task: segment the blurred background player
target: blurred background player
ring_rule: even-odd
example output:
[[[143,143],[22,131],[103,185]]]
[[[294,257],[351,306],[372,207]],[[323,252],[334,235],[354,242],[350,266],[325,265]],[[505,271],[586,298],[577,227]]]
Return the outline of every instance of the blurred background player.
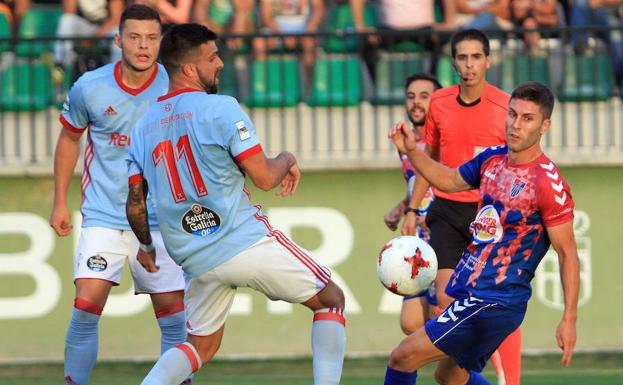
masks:
[[[434,93],[430,105],[424,129],[426,144],[426,151],[432,158],[449,167],[456,167],[469,160],[486,148],[504,143],[504,121],[507,111],[509,95],[486,82],[486,73],[491,65],[489,40],[480,30],[468,29],[456,33],[451,40],[453,64],[460,76],[460,84],[444,88]],[[444,310],[454,299],[447,295],[445,289],[449,279],[461,256],[462,251],[471,243],[470,224],[477,214],[478,190],[473,190],[449,194],[434,188],[435,198],[426,216],[418,220],[430,230],[430,243],[437,255],[439,268],[435,282],[438,305]],[[521,336],[518,330],[500,349],[506,385],[519,385],[521,358]],[[417,210],[430,184],[423,178],[416,178],[412,197],[406,213],[402,229],[402,235],[416,235]]]
[[[541,150],[540,140],[550,127],[555,97],[548,88],[538,83],[530,82],[519,85],[513,92],[505,124],[507,145],[491,147],[457,168],[450,168],[433,160],[417,147],[415,136],[406,124],[398,123],[390,134],[395,144],[408,155],[418,172],[440,190],[450,192],[479,188],[479,211],[473,223],[473,241],[463,253],[446,289],[448,295],[456,299],[440,316],[427,322],[424,327],[404,339],[392,353],[385,377],[385,385],[408,385],[416,383],[417,369],[433,361],[442,361],[434,376],[440,384],[484,385],[490,383],[479,374],[489,356],[508,335],[518,328],[524,318],[531,293],[530,283],[540,262],[551,244],[557,252],[564,298],[563,316],[556,331],[556,339],[563,352],[561,362],[566,368],[571,360],[576,340],[576,327],[579,286],[579,260],[573,231],[574,203],[568,186],[553,163]]]
[[[147,215],[145,180],[153,198],[165,241],[172,257],[184,269],[187,279],[185,298],[188,340],[163,354],[144,380],[143,385],[177,384],[213,358],[221,343],[226,319],[238,287],[249,287],[261,292],[271,299],[303,304],[314,312],[312,331],[313,371],[315,385],[337,385],[340,381],[346,341],[343,292],[331,279],[331,271],[313,260],[307,252],[271,225],[259,206],[253,205],[244,184],[246,174],[257,188],[267,191],[281,184],[277,195],[286,196],[295,193],[301,176],[295,158],[290,152],[283,152],[274,158],[266,158],[252,123],[233,97],[216,95],[219,72],[224,68],[216,44],[217,35],[200,24],[187,24],[172,27],[162,40],[161,59],[170,77],[169,92],[147,111],[132,133],[129,157],[129,186],[127,216],[142,246],[137,257],[148,271],[157,271]]]
[[[431,98],[434,91],[442,87],[435,77],[421,72],[407,77],[405,84],[405,110],[418,143],[422,148],[425,146],[423,129]],[[434,286],[420,295],[404,297],[401,310],[400,323],[402,330],[407,336],[423,325],[426,320],[435,316],[433,308],[437,305]],[[416,178],[415,171],[406,154],[399,153],[404,177],[407,183],[406,196],[384,215],[384,222],[390,230],[395,231],[400,220],[410,201],[413,186]],[[430,188],[418,208],[419,215],[425,215],[433,198]],[[417,235],[428,242],[428,232],[418,226]]]
[[[122,60],[84,74],[72,87],[60,117],[63,127],[55,151],[55,197],[50,223],[59,236],[68,236],[72,229],[70,213],[67,204],[67,193],[78,157],[81,135],[87,131],[82,180],[83,201],[81,207],[83,218],[81,235],[74,261],[74,278],[76,294],[72,316],[67,332],[65,348],[65,382],[69,385],[87,384],[98,353],[98,323],[112,286],[119,285],[124,263],[127,259],[134,281],[135,293],[149,293],[162,335],[161,352],[185,340],[185,324],[183,300],[184,281],[182,271],[168,256],[157,228],[155,217],[150,217],[155,245],[158,249],[158,264],[162,267],[158,273],[148,274],[135,259],[138,243],[131,231],[125,213],[125,197],[128,192],[125,159],[128,149],[131,129],[135,122],[158,97],[167,92],[168,78],[164,68],[156,63],[161,37],[160,18],[154,10],[142,5],[133,5],[126,9],[121,16],[119,33],[115,41],[122,51]]]

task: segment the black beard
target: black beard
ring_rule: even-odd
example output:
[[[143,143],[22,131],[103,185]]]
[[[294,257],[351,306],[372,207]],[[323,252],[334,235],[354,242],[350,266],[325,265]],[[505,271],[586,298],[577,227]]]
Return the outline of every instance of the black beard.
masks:
[[[411,115],[409,115],[409,119],[413,126],[423,126],[425,123],[425,119],[427,118],[424,118],[420,120],[416,121],[412,119]]]
[[[207,87],[205,91],[208,94],[217,94],[218,92],[218,88],[216,84],[212,84]]]

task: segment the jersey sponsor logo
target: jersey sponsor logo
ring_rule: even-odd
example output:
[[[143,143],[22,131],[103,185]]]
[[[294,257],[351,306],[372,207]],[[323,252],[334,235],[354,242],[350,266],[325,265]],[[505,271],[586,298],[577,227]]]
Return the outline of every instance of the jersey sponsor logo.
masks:
[[[113,132],[110,137],[109,142],[108,144],[120,147],[130,146],[130,136],[118,133],[119,132]]]
[[[526,185],[526,183],[521,181],[520,179],[516,179],[511,189],[510,196],[512,198],[514,198],[522,192]]]
[[[235,124],[237,130],[241,141],[247,140],[251,137],[250,133],[246,127],[243,121],[237,121]]]
[[[106,259],[100,255],[98,254],[93,256],[92,256],[87,260],[86,264],[89,269],[96,272],[101,272],[105,270],[106,270],[108,264]]]
[[[220,216],[210,209],[197,204],[193,204],[190,210],[189,210],[182,216],[181,224],[184,230],[188,233],[197,236],[206,236],[215,233],[220,227],[221,221]]]
[[[497,210],[491,205],[485,205],[478,213],[475,220],[471,223],[470,228],[473,234],[474,243],[479,244],[495,243],[501,240],[503,235],[503,231]]]
[[[108,116],[112,116],[117,115],[117,113],[115,109],[111,106],[107,106],[109,107],[105,110],[104,115]]]

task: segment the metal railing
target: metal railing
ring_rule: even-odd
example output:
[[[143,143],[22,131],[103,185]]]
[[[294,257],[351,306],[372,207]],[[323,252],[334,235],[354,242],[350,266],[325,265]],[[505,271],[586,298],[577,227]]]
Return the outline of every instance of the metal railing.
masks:
[[[405,117],[402,103],[405,77],[415,71],[435,72],[445,86],[457,81],[452,68],[447,45],[449,32],[381,32],[381,41],[392,40],[395,44],[372,45],[368,43],[372,34],[358,34],[350,32],[308,34],[317,41],[313,67],[305,68],[300,50],[289,51],[279,48],[267,52],[266,61],[255,60],[254,40],[284,36],[222,36],[221,50],[226,66],[220,77],[221,92],[237,97],[249,112],[268,154],[275,154],[284,148],[293,151],[306,169],[365,168],[393,167],[396,163],[395,151],[385,135],[394,122]],[[530,30],[488,31],[492,44],[492,65],[487,76],[490,82],[509,91],[520,81],[537,80],[548,84],[558,97],[552,120],[552,128],[544,141],[549,155],[560,164],[623,164],[623,118],[620,94],[621,84],[616,84],[609,46],[599,37],[614,31],[622,32],[623,28],[594,27],[541,30],[541,44],[531,50],[526,49],[519,38]],[[73,76],[65,68],[65,79],[53,62],[49,47],[56,39],[27,39],[23,40],[0,40],[0,47],[6,48],[0,60],[0,174],[51,174],[54,147],[60,128],[58,118],[59,108]],[[590,37],[582,52],[576,52],[570,44],[570,35],[586,32]],[[243,39],[246,49],[232,51],[226,44],[234,38]],[[28,43],[43,47],[35,56],[27,54]],[[15,49],[21,44],[21,54]]]

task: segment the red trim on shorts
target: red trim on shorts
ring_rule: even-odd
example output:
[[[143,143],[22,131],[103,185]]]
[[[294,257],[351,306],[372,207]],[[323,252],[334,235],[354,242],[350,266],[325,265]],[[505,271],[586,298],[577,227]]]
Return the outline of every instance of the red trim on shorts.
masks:
[[[85,131],[88,126],[83,128],[79,128],[72,125],[63,115],[59,115],[59,120],[62,125],[67,129],[72,132],[79,134],[81,134]]]
[[[157,318],[161,318],[169,316],[175,314],[179,312],[184,311],[184,303],[182,302],[177,302],[165,308],[155,312],[156,319]]]
[[[117,84],[122,90],[129,94],[133,96],[137,96],[151,85],[155,79],[158,73],[159,68],[157,63],[153,64],[154,68],[152,71],[152,73],[148,79],[144,84],[137,88],[131,88],[123,83],[121,75],[121,60],[115,64],[114,71],[114,77]]]
[[[330,321],[335,321],[341,323],[344,327],[345,325],[345,319],[342,315],[335,312],[324,312],[320,313],[315,313],[314,316],[314,322],[317,321],[323,320]]]
[[[190,362],[192,370],[192,373],[195,373],[200,367],[199,363],[195,354],[191,348],[185,344],[180,344],[175,347],[183,351],[186,355]]]
[[[74,307],[80,310],[93,314],[97,315],[101,315],[103,311],[103,307],[97,304],[91,302],[87,300],[80,298],[76,297],[74,301]]]
[[[239,163],[258,153],[263,151],[261,146],[260,144],[256,144],[256,145],[250,148],[239,154],[235,157],[235,160]]]
[[[268,234],[268,236],[274,236],[277,241],[288,250],[316,276],[318,280],[327,285],[330,279],[330,275],[311,258],[287,238],[284,234],[276,230]]]
[[[130,185],[137,183],[141,183],[143,180],[143,176],[139,173],[140,174],[135,174],[129,177],[128,182],[129,186]]]

